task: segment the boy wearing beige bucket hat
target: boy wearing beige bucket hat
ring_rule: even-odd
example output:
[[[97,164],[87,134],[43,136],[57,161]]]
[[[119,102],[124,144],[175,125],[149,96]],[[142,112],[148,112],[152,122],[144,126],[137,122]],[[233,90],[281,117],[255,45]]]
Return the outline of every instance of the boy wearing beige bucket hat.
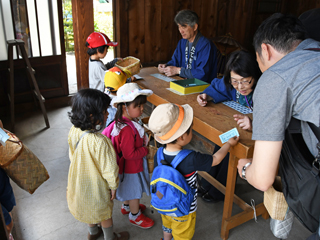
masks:
[[[148,125],[150,130],[154,133],[155,140],[166,145],[163,151],[164,160],[170,164],[178,153],[191,141],[192,137],[193,110],[191,106],[187,104],[181,106],[177,104],[169,103],[165,104],[162,104],[156,107],[150,116]],[[237,144],[239,137],[229,139],[229,141],[222,146],[220,150],[213,155],[205,154],[194,151],[189,154],[176,168],[185,178],[191,188],[197,188],[197,171],[209,171],[211,167],[217,165],[221,162],[228,152],[229,148]],[[197,191],[190,207],[189,215],[178,217],[173,217],[166,215],[161,215],[162,218],[164,239],[171,239],[172,237],[176,240],[183,239],[183,240],[192,239],[195,229],[195,224],[197,204]],[[157,154],[155,154],[154,161],[154,167],[157,167]]]

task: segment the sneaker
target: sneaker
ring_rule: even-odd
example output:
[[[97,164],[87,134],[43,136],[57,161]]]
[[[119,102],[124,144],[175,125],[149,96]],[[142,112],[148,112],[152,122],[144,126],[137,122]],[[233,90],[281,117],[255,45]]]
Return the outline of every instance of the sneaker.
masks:
[[[198,191],[198,196],[201,197],[207,193],[208,191],[209,190],[205,190],[202,186],[198,186],[198,190],[197,193]]]
[[[204,194],[201,198],[206,202],[211,203],[215,203],[225,200],[222,198],[216,198],[212,197],[209,193]]]
[[[143,204],[139,204],[139,208],[141,212],[144,212],[146,208],[147,207]],[[121,212],[124,216],[125,215],[130,213],[130,211],[126,211],[123,207],[122,205],[121,208]]]
[[[98,239],[103,232],[101,228],[98,228],[98,233],[94,235],[90,235],[90,233],[88,233],[88,240],[94,240]]]
[[[115,236],[113,240],[128,240],[129,238],[129,233],[126,231],[118,233],[114,233],[114,237]]]
[[[154,221],[150,218],[149,218],[143,214],[142,213],[135,219],[137,220],[130,220],[129,218],[130,223],[138,227],[145,229],[151,228],[154,224]]]

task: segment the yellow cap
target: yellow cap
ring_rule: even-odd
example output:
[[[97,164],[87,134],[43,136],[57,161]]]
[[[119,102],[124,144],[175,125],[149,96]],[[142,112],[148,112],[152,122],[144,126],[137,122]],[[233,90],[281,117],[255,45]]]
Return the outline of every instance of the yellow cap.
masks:
[[[109,89],[110,91],[114,92],[116,91],[122,86],[126,83],[126,79],[131,76],[130,74],[126,75],[122,70],[117,67],[113,67],[106,72],[104,79],[105,87]]]

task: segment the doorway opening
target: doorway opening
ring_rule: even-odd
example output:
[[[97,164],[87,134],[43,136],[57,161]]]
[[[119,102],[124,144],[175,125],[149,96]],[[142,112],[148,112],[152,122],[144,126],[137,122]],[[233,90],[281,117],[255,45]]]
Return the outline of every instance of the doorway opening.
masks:
[[[63,0],[63,12],[64,34],[66,52],[66,56],[67,70],[69,90],[69,94],[73,94],[77,92],[77,87],[76,66],[74,48],[74,36],[73,32],[72,9],[72,5],[71,0]],[[113,23],[112,0],[93,0],[94,18],[94,31],[99,32],[104,32],[113,42]],[[113,47],[110,47],[106,56],[102,61],[104,63],[111,62],[114,58],[114,51]]]

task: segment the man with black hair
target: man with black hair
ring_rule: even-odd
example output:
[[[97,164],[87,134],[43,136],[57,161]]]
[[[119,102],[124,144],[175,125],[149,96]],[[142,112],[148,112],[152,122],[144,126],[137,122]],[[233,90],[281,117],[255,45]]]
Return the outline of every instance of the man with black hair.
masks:
[[[254,45],[259,66],[263,74],[259,80],[253,98],[255,104],[255,108],[253,114],[253,132],[252,139],[256,140],[253,159],[240,159],[238,163],[238,171],[240,176],[245,179],[252,185],[258,189],[265,191],[273,184],[277,171],[282,144],[285,137],[285,131],[292,117],[302,121],[301,126],[304,140],[310,151],[315,157],[318,152],[316,148],[317,140],[311,129],[308,127],[307,121],[312,123],[319,127],[320,113],[320,52],[315,49],[320,49],[320,43],[307,37],[306,31],[303,25],[296,17],[282,14],[276,13],[263,22],[259,27],[254,36]],[[315,233],[310,239],[319,239],[319,234]]]
[[[166,64],[159,64],[158,67],[159,72],[169,76],[178,75],[184,78],[196,78],[210,83],[212,79],[217,78],[217,50],[213,43],[199,32],[199,20],[198,16],[194,11],[188,10],[180,10],[175,17],[175,22],[178,26],[180,32],[183,38],[179,42],[171,60]]]

